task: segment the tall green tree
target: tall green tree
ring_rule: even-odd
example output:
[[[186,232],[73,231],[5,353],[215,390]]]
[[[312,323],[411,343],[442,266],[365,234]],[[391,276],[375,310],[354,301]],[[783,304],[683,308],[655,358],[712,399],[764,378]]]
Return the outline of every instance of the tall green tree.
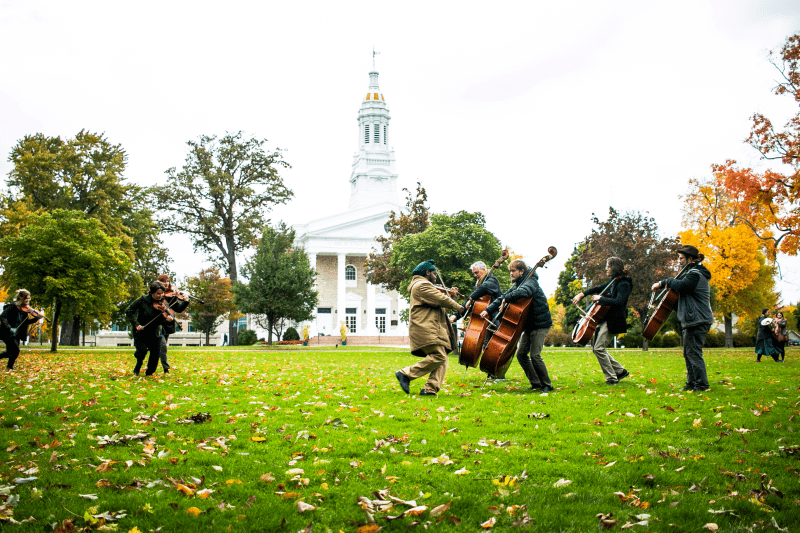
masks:
[[[279,169],[291,167],[283,159],[282,150],[265,151],[266,140],[244,139],[242,132],[226,135],[220,139],[215,136],[201,136],[199,141],[188,141],[190,150],[182,169],[178,171],[174,167],[167,170],[167,183],[156,191],[159,207],[167,216],[160,221],[166,232],[189,235],[195,249],[204,253],[226,272],[234,285],[238,280],[237,253],[253,246],[261,229],[268,222],[264,216],[274,205],[287,203],[294,194],[284,184],[279,174]],[[236,345],[237,331],[235,323],[229,323],[230,345]]]
[[[229,317],[237,312],[233,299],[233,294],[231,290],[231,280],[227,278],[222,278],[218,268],[203,269],[197,276],[186,278],[186,288],[190,294],[202,300],[202,304],[193,300],[186,312],[189,316],[193,327],[205,334],[205,345],[209,344],[210,335],[215,329],[221,317]]]
[[[674,275],[676,251],[679,243],[675,238],[659,236],[656,220],[639,212],[630,212],[622,214],[610,206],[608,219],[602,222],[594,213],[592,220],[596,227],[584,240],[581,253],[574,263],[576,275],[583,280],[585,286],[590,287],[607,281],[605,267],[607,259],[612,256],[620,257],[624,262],[633,280],[633,288],[628,304],[635,312],[643,329],[646,324],[652,284],[657,281]],[[647,351],[648,343],[645,339],[642,348]]]
[[[409,298],[408,287],[412,271],[417,264],[428,259],[433,259],[445,284],[449,287],[456,286],[463,295],[469,295],[474,288],[475,281],[470,268],[471,264],[480,260],[491,266],[501,255],[501,242],[485,228],[485,217],[480,213],[472,213],[461,211],[452,215],[442,214],[435,214],[431,216],[429,227],[420,233],[407,235],[393,245],[389,267],[401,274],[397,289],[404,297]],[[495,270],[495,274],[503,287],[509,284],[509,276],[506,265]]]
[[[381,249],[370,253],[365,263],[365,272],[366,278],[371,284],[384,286],[389,290],[399,290],[407,281],[405,269],[392,260],[393,255],[392,251],[395,244],[399,243],[405,237],[423,232],[428,228],[430,215],[425,190],[418,181],[415,196],[407,189],[403,189],[406,193],[406,212],[397,213],[393,211],[384,227],[388,235],[377,236],[376,240]]]
[[[15,235],[0,238],[0,261],[4,267],[0,280],[5,287],[23,287],[31,291],[39,302],[53,303],[53,324],[57,326],[63,308],[68,305],[80,316],[107,324],[116,302],[128,297],[126,284],[123,280],[132,267],[130,259],[120,248],[120,238],[107,236],[97,219],[88,218],[82,212],[57,209],[51,213],[37,215]],[[56,353],[58,344],[57,327],[52,327],[51,351]]]
[[[311,319],[318,300],[318,294],[314,287],[316,272],[310,265],[309,258],[303,249],[292,249],[296,233],[281,222],[277,227],[265,226],[254,255],[243,266],[243,275],[250,281],[246,284],[237,282],[234,286],[235,303],[240,311],[256,315],[257,323],[268,330],[268,344],[272,343],[273,333],[278,333],[278,328],[284,319],[297,322]]]
[[[134,261],[134,267],[124,276],[130,294],[140,294],[151,279],[152,271],[165,272],[168,266],[168,257],[159,236],[160,229],[154,222],[147,189],[127,182],[124,173],[127,163],[127,155],[122,147],[109,141],[104,135],[82,130],[73,138],[50,137],[39,133],[23,137],[12,149],[8,159],[14,165],[8,176],[9,193],[4,199],[4,207],[0,222],[2,234],[12,234],[24,225],[25,216],[32,212],[51,212],[59,209],[80,211],[88,217],[98,220],[104,233],[119,240],[119,248]],[[61,343],[74,345],[78,343],[79,325],[84,318],[68,304],[62,311],[64,321]]]

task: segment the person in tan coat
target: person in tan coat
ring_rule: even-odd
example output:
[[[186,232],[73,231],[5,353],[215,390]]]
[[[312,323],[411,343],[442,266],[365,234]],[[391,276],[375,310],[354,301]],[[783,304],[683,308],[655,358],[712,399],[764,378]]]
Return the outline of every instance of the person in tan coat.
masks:
[[[423,396],[436,396],[444,381],[448,360],[447,354],[452,351],[454,340],[445,309],[450,309],[465,312],[463,307],[434,287],[436,268],[432,259],[419,264],[412,272],[413,277],[409,286],[410,298],[410,318],[409,331],[411,354],[424,358],[415,364],[394,373],[403,391],[408,394],[411,381],[426,375],[430,376],[419,394]]]

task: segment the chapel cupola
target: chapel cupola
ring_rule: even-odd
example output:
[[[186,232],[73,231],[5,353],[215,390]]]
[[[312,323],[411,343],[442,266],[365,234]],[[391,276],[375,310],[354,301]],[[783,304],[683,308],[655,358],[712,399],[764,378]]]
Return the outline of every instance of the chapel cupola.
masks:
[[[397,176],[395,169],[395,155],[389,144],[389,123],[391,119],[384,95],[379,88],[378,79],[379,74],[375,67],[373,58],[373,67],[369,75],[369,87],[361,102],[361,107],[358,114],[358,137],[357,150],[354,156],[350,180],[351,186],[351,195],[349,205],[350,210],[389,202],[398,205]]]

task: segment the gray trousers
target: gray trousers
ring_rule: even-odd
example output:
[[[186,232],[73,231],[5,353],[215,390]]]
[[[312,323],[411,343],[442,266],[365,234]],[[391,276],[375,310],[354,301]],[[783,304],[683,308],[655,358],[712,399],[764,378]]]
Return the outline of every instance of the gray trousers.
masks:
[[[624,372],[625,368],[611,356],[606,349],[611,339],[611,336],[608,329],[607,322],[603,322],[596,328],[592,350],[597,359],[607,383],[618,383],[618,376]]]
[[[168,335],[161,335],[160,347],[159,356],[162,367],[165,373],[171,368],[167,361],[168,339]]]
[[[516,354],[517,360],[522,368],[532,387],[539,387],[552,386],[547,368],[541,356],[542,347],[549,328],[544,328],[522,333]]]
[[[687,386],[707,389],[709,386],[706,367],[702,352],[704,342],[711,325],[709,324],[702,324],[695,326],[689,327],[682,329],[683,343],[683,354],[685,359],[687,371]]]
[[[444,382],[448,363],[448,359],[446,348],[440,345],[429,345],[421,349],[426,355],[422,360],[411,366],[401,369],[400,372],[405,375],[411,380],[427,375],[429,375],[428,379],[423,388],[426,392],[438,393]]]

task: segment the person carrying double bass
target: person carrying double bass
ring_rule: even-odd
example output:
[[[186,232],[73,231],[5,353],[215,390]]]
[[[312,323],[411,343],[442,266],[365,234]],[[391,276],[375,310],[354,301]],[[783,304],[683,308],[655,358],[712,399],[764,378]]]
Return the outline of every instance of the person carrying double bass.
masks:
[[[11,371],[20,352],[19,344],[27,339],[27,333],[29,325],[41,320],[42,316],[29,307],[31,296],[30,292],[24,289],[17,289],[13,303],[5,306],[0,316],[0,339],[6,344],[6,349],[0,355],[0,359],[8,359],[6,370]]]
[[[608,282],[588,289],[575,296],[571,301],[576,305],[586,296],[591,296],[594,303],[600,306],[611,306],[602,321],[597,324],[593,339],[592,350],[605,377],[605,385],[614,386],[621,380],[629,376],[629,372],[608,353],[607,348],[613,336],[627,331],[627,303],[633,287],[632,278],[623,272],[625,263],[618,257],[609,257],[606,263],[606,274],[612,278]],[[601,296],[599,293],[609,290]]]
[[[418,395],[423,396],[436,396],[444,382],[448,360],[447,354],[452,351],[455,338],[451,340],[451,330],[445,309],[451,309],[463,312],[465,308],[434,287],[436,268],[432,259],[418,264],[412,272],[412,280],[409,287],[410,298],[409,331],[411,354],[424,358],[415,364],[396,371],[395,375],[404,393],[409,394],[411,381],[429,374],[428,380]]]
[[[511,262],[508,268],[513,283],[511,288],[497,298],[479,315],[489,321],[499,309],[502,301],[511,303],[523,298],[532,298],[531,305],[519,342],[516,357],[531,385],[530,390],[540,390],[547,392],[554,390],[549,375],[547,368],[542,358],[541,353],[546,336],[552,325],[552,321],[546,297],[538,282],[538,276],[534,271],[528,276],[531,269],[521,260],[516,260]]]
[[[162,274],[157,279],[164,287],[164,304],[176,314],[183,312],[189,306],[189,297],[174,289],[167,274]],[[168,341],[169,335],[175,333],[178,324],[176,320],[171,323],[166,324],[162,327],[162,331],[159,357],[164,373],[169,373],[171,367],[167,362]]]
[[[157,369],[160,354],[161,336],[162,326],[174,321],[172,315],[167,312],[163,300],[164,289],[162,284],[157,280],[150,284],[148,294],[141,296],[128,307],[126,315],[132,326],[134,338],[136,364],[133,371],[134,375],[138,376],[144,361],[145,355],[149,354],[146,370],[146,376],[152,375]]]
[[[687,371],[687,380],[683,390],[697,392],[709,390],[706,366],[702,351],[705,339],[714,319],[710,304],[710,290],[709,281],[711,277],[709,270],[698,261],[701,254],[695,246],[683,245],[677,250],[677,259],[683,273],[679,278],[673,277],[654,283],[650,290],[656,291],[666,287],[679,292],[677,308],[677,317],[681,325],[683,350]]]
[[[489,275],[484,278],[487,272],[487,265],[482,261],[478,261],[472,264],[470,268],[476,280],[476,285],[475,289],[469,296],[465,304],[466,308],[483,296],[489,295],[492,302],[502,294],[499,282],[494,275]],[[463,317],[463,313],[457,312],[450,316],[450,322],[453,322]]]

